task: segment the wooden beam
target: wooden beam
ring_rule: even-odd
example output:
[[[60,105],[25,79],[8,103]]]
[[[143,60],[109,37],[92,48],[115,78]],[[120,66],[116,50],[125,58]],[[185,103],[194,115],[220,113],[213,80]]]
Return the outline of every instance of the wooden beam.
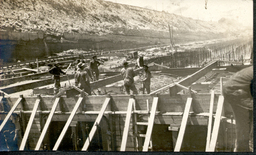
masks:
[[[150,93],[149,95],[152,95],[158,93],[158,92],[169,88],[170,87],[175,86],[175,84],[173,82],[172,84],[165,86],[161,88]]]
[[[212,131],[212,124],[213,112],[214,98],[214,90],[211,90],[211,98],[210,102],[209,115],[208,127],[207,132],[206,147],[206,149],[209,148],[210,143],[210,139]]]
[[[46,133],[51,121],[57,106],[59,102],[60,98],[56,98],[54,103],[52,107],[49,115],[47,119],[41,134],[38,141],[36,146],[35,149],[35,150],[39,150],[41,145]]]
[[[197,71],[191,75],[179,81],[178,83],[184,86],[189,86],[194,82],[210,71],[214,68],[217,67],[217,62],[219,61],[215,61],[211,62],[208,64],[203,68]]]
[[[82,149],[82,151],[87,151],[88,148],[90,144],[91,139],[92,140],[97,129],[98,124],[99,125],[104,113],[104,112],[106,109],[110,101],[110,100],[109,96],[108,98],[106,98],[105,102],[104,102],[99,114],[95,121],[91,130],[88,137],[87,138]]]
[[[125,151],[126,147],[126,146],[128,135],[129,128],[132,111],[132,108],[135,101],[133,98],[130,98],[129,101],[127,111],[125,123],[123,134],[122,139],[120,151]]]
[[[24,150],[25,146],[26,143],[29,135],[29,133],[31,129],[33,121],[35,117],[36,112],[40,102],[40,99],[39,98],[37,99],[32,112],[28,123],[26,129],[26,130],[22,139],[22,140],[19,150],[22,151]]]
[[[69,126],[72,121],[74,116],[80,105],[83,99],[84,98],[80,97],[79,98],[68,119],[59,137],[57,140],[57,141],[54,146],[53,151],[56,151],[58,148],[60,144],[66,133],[66,130],[67,132]]]
[[[27,68],[21,68],[24,70],[35,72],[39,71],[36,69]]]
[[[12,85],[4,87],[1,88],[1,90],[9,94],[17,92],[22,91],[29,89],[34,89],[32,88],[39,87],[45,85],[52,84],[53,82],[52,78],[46,78],[48,79],[38,80],[34,80],[25,84],[19,84],[12,86]],[[74,75],[66,75],[61,77],[61,81],[65,81],[69,79],[67,78],[74,78]]]
[[[175,83],[175,85],[183,89],[189,90],[193,92],[193,93],[197,93],[197,91],[190,89],[189,88],[182,85],[178,83]]]
[[[144,151],[148,151],[148,149],[150,141],[153,128],[155,116],[156,111],[158,102],[158,97],[154,97],[153,100],[153,102],[150,115],[148,122],[149,122],[147,129],[146,136],[143,147],[143,151],[146,152]]]
[[[213,128],[213,132],[211,136],[211,140],[210,143],[209,148],[205,148],[207,149],[206,152],[211,152],[215,151],[215,149],[217,141],[219,130],[221,118],[222,110],[223,108],[224,98],[221,94],[219,97],[218,104],[217,108],[216,115]]]
[[[8,120],[9,119],[16,108],[22,100],[24,98],[20,97],[18,99],[12,107],[10,111],[9,111],[7,115],[3,121],[0,126],[0,133],[7,122]],[[3,97],[1,97],[0,102],[2,101]]]
[[[187,123],[189,113],[192,101],[192,98],[188,97],[190,98],[187,98],[187,100],[185,108],[183,115],[183,116],[180,129],[178,135],[175,147],[174,152],[178,152],[180,151],[183,140],[184,135]]]

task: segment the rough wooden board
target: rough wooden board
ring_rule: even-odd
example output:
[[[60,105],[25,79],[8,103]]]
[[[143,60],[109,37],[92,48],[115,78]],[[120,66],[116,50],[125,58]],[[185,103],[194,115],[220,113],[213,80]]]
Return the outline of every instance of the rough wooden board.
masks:
[[[192,98],[188,98],[187,101],[185,109],[183,115],[181,125],[178,136],[174,150],[174,152],[179,152],[182,144],[183,138],[185,133],[186,125],[187,127],[187,122],[188,118],[191,105],[192,101]]]
[[[14,111],[20,103],[22,99],[23,98],[18,98],[14,105],[12,106],[11,110],[10,110],[5,118],[1,124],[0,128],[0,132],[1,132],[6,123],[13,113]],[[2,100],[2,96],[0,99],[0,103]]]
[[[99,125],[102,118],[105,110],[106,110],[108,103],[109,105],[110,98],[106,98],[106,99],[103,104],[99,114],[95,121],[93,126],[89,134],[89,135],[86,140],[82,149],[82,151],[87,151],[88,148],[90,144],[91,139],[92,140],[97,129],[98,124]]]
[[[130,122],[131,118],[132,110],[134,102],[134,99],[130,98],[132,99],[129,99],[129,103],[128,104],[126,118],[125,122],[124,127],[122,138],[121,146],[120,151],[125,151],[127,142],[128,135]]]
[[[84,98],[80,97],[75,105],[75,106],[72,111],[62,131],[58,139],[57,140],[57,141],[54,146],[53,149],[55,151],[57,150],[65,134],[69,126],[72,121],[75,114],[83,99]]]
[[[207,132],[206,145],[206,149],[209,147],[210,143],[210,139],[212,131],[212,116],[213,118],[212,114],[213,116],[213,111],[214,97],[214,90],[211,91],[211,97],[210,106],[209,110],[210,108],[209,112],[209,116],[208,127]]]
[[[27,141],[31,128],[36,112],[37,108],[38,108],[40,101],[40,99],[37,99],[34,105],[33,112],[31,114],[29,121],[27,125],[26,130],[22,139],[22,141],[19,148],[20,151],[23,151],[25,147]]]
[[[39,150],[41,145],[46,133],[51,121],[57,106],[59,102],[60,98],[56,98],[52,108],[50,114],[49,114],[43,129],[36,145],[35,150]]]
[[[213,128],[213,132],[211,136],[211,140],[210,143],[209,148],[206,148],[206,152],[211,152],[215,151],[217,141],[219,132],[221,117],[223,108],[224,98],[222,95],[220,96],[219,97],[218,104],[217,108],[218,108],[217,110],[215,119]]]

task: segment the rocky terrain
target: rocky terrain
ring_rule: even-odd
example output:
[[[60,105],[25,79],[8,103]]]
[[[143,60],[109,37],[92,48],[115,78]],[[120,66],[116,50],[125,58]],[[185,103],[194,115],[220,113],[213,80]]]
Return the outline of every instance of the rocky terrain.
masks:
[[[0,0],[0,44],[1,48],[0,55],[4,62],[14,62],[18,60],[22,61],[30,58],[33,59],[47,56],[70,49],[93,50],[113,50],[134,48],[147,46],[164,44],[166,45],[170,44],[170,35],[169,31],[171,28],[173,39],[175,44],[197,41],[201,41],[231,37],[252,35],[252,29],[245,28],[235,21],[231,21],[223,18],[218,22],[209,22],[192,19],[173,14],[132,6],[110,2],[102,0]]]
[[[231,31],[234,32],[240,31],[244,28],[235,22],[230,21],[226,23],[224,18],[218,23],[201,21],[172,14],[131,6],[109,2],[101,0],[60,0],[56,1],[50,0],[0,0],[0,30],[12,30],[22,32],[33,32],[42,31],[48,34],[61,35],[66,32],[69,33],[79,33],[103,35],[109,34],[132,35],[138,35],[141,33],[149,31],[149,33],[158,32],[164,32],[168,31],[168,25],[172,26],[174,31],[180,32],[209,32],[217,34]]]

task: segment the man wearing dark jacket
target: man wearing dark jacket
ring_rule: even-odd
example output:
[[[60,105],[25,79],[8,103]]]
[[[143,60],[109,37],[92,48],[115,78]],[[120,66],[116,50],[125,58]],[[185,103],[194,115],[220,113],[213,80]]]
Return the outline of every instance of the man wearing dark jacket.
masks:
[[[101,64],[97,59],[97,56],[93,56],[92,59],[92,61],[90,61],[89,68],[90,69],[92,73],[91,73],[93,76],[95,81],[99,79],[99,71],[98,66],[102,65]],[[95,77],[94,75],[95,72]]]
[[[81,65],[80,67],[79,65],[79,68],[75,75],[75,86],[77,86],[81,89],[85,91],[88,95],[91,95],[90,77],[88,71],[87,73],[88,69],[86,72],[86,68],[85,65]]]
[[[133,69],[128,67],[128,63],[126,62],[123,63],[124,68],[121,71],[122,77],[123,75],[124,82],[124,86],[126,94],[130,95],[128,94],[130,94],[130,90],[132,90],[133,94],[138,94],[138,92],[135,86],[134,81],[135,74],[133,70]]]
[[[253,114],[253,100],[251,92],[252,88],[251,89],[253,77],[253,66],[252,66],[241,70],[233,75],[223,86],[223,93],[225,101],[225,103],[229,103],[232,107],[236,122],[236,144],[235,151],[238,152],[248,152],[250,151],[249,146],[250,143],[252,143],[252,134],[253,124],[252,120]]]
[[[55,63],[53,68],[50,69],[49,72],[51,74],[55,77],[53,77],[54,79],[54,94],[57,94],[59,92],[60,86],[60,74],[63,73],[61,74],[66,74],[66,73],[62,71],[59,67],[57,63]]]

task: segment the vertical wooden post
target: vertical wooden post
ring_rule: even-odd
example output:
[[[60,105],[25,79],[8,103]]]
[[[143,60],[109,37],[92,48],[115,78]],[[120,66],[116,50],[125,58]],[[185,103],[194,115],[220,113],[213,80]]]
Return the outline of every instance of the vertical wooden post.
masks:
[[[210,143],[209,148],[206,148],[206,152],[213,152],[215,149],[217,141],[219,130],[221,118],[222,110],[223,108],[224,98],[221,94],[219,97],[217,108],[217,109],[216,113],[215,118],[213,129],[213,133],[212,134]]]
[[[207,134],[206,145],[206,149],[208,149],[210,144],[210,140],[212,129],[212,118],[213,112],[214,98],[214,90],[211,90],[211,98],[210,102],[209,115],[208,127]]]

